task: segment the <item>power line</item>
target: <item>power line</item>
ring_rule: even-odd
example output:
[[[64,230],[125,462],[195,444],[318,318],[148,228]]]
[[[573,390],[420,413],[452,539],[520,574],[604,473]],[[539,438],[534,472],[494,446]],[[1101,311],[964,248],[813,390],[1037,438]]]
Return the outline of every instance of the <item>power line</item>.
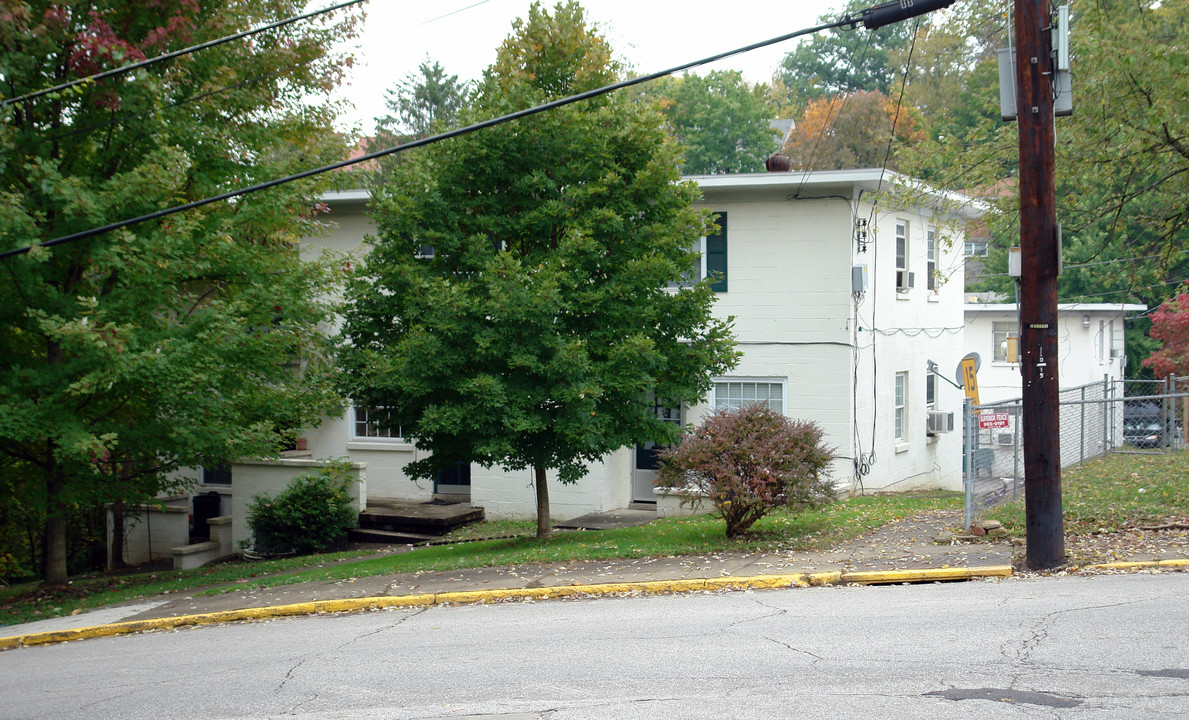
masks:
[[[48,88],[28,93],[0,102],[0,108],[23,102],[85,83],[90,83],[157,63],[210,48],[269,30],[281,27],[367,1],[368,0],[347,0],[336,5],[302,15],[289,18],[235,34],[130,64],[64,83]]]
[[[827,29],[849,25],[852,29],[861,23],[870,30],[950,5],[955,0],[918,0],[918,4],[905,6],[902,0],[893,0],[864,10],[857,15],[847,15],[839,20],[800,30],[693,61],[654,73],[626,80],[470,125],[350,159],[143,215],[27,246],[0,252],[0,259],[28,253],[33,247],[50,247],[92,237],[125,227],[268,189],[273,187],[456,137],[654,80],[679,72]],[[319,12],[327,12],[366,0],[350,0]],[[170,55],[162,55],[157,59],[166,59]]]
[[[480,0],[469,5],[424,21],[412,26],[411,29],[418,28],[448,17],[464,12],[480,5],[483,5],[491,0]]]
[[[27,246],[0,252],[0,259],[27,253],[34,247],[51,247],[103,234],[111,231],[271,188],[283,184],[381,158],[386,156],[460,136],[518,119],[596,97],[740,54],[827,29],[855,23],[855,19],[848,15],[840,20],[804,29],[693,61],[651,74],[633,78],[480,122],[339,162],[154,212]]]

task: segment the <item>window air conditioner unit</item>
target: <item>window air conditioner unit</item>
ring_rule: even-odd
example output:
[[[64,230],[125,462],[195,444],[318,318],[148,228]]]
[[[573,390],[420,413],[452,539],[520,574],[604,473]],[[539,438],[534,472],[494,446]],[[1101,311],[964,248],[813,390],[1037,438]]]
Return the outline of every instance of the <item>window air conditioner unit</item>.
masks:
[[[914,287],[914,283],[915,277],[914,273],[903,270],[896,270],[896,285],[898,291],[906,291]]]
[[[951,411],[929,411],[927,417],[927,433],[931,435],[952,432],[954,428],[954,413]]]

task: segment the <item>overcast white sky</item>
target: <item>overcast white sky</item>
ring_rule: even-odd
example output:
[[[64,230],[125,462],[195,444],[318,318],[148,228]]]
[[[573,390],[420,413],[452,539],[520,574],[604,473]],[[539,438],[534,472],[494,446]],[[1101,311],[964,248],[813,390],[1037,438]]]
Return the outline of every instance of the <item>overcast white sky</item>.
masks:
[[[385,114],[384,93],[428,56],[462,79],[476,79],[494,59],[496,48],[510,32],[513,19],[526,15],[532,0],[430,0],[426,2],[406,2],[399,0],[371,0],[365,6],[367,16],[356,52],[357,64],[342,95],[356,106],[344,119],[348,125],[355,123],[364,134],[372,132],[374,117]],[[844,2],[808,2],[804,0],[730,0],[713,3],[686,3],[652,0],[582,0],[588,19],[596,23],[617,54],[643,75],[816,25],[820,15],[835,12]],[[798,42],[793,40],[744,54],[693,70],[703,75],[713,69],[738,69],[751,82],[767,82],[783,56]],[[542,4],[552,8],[554,0]]]

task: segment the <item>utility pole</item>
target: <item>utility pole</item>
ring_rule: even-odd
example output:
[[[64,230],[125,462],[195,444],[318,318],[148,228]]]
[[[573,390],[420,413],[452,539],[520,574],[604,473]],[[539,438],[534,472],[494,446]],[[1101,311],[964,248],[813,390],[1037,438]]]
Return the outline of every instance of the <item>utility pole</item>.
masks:
[[[1015,14],[1017,109],[1019,145],[1019,184],[1021,240],[1021,298],[1020,313],[1023,440],[1027,550],[1026,557],[1029,569],[1048,569],[1063,564],[1065,558],[1060,470],[1057,310],[1058,240],[1057,236],[1054,161],[1055,152],[1054,101],[1055,65],[1052,50],[1052,10],[1049,0],[1014,0]]]

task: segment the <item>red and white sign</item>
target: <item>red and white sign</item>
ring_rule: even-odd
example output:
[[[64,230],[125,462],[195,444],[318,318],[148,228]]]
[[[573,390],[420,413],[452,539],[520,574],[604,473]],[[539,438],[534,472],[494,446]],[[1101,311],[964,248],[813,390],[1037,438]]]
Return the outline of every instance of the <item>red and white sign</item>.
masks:
[[[978,424],[981,429],[1000,429],[1009,427],[1010,414],[1006,412],[995,412],[993,413],[983,413],[978,416]]]

